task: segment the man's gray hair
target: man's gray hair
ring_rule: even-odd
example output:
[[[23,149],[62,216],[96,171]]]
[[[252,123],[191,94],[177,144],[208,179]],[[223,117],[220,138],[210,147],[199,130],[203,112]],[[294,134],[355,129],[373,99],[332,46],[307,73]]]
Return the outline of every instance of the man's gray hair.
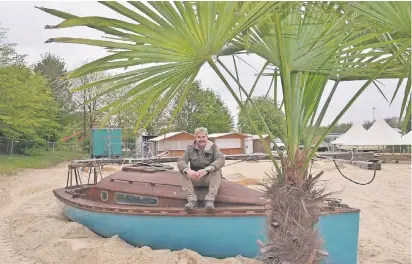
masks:
[[[199,132],[204,132],[207,136],[208,134],[207,128],[203,127],[198,127],[200,128],[196,128],[195,131],[195,135]]]

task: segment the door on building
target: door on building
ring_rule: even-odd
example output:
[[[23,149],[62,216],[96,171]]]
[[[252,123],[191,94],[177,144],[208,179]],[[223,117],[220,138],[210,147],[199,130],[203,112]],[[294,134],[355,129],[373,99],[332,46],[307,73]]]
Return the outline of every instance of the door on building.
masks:
[[[244,143],[245,147],[245,154],[252,154],[254,153],[253,146],[253,137],[248,137],[244,139],[245,145]]]

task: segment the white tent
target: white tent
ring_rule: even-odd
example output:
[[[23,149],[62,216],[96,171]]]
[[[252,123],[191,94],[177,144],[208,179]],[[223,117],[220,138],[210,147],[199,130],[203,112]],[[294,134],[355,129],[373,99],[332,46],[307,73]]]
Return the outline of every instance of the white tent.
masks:
[[[378,119],[374,123],[367,131],[366,137],[360,145],[367,146],[385,146],[404,145],[401,139],[401,135],[388,125],[384,119]]]
[[[401,137],[402,145],[412,145],[412,131],[410,131],[410,132],[405,135],[404,135]]]
[[[339,137],[335,140],[331,142],[331,144],[338,145],[349,145],[351,146],[362,145],[362,143],[365,139],[367,134],[367,131],[362,125],[358,124],[354,124],[347,132]]]

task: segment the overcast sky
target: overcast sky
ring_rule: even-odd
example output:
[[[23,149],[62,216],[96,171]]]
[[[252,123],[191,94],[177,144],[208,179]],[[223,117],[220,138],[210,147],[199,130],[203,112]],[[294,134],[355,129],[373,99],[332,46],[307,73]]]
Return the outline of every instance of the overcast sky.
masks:
[[[9,30],[7,36],[9,42],[18,43],[17,52],[29,55],[27,61],[31,64],[39,60],[42,53],[50,52],[64,59],[69,69],[78,66],[83,62],[93,60],[107,55],[106,51],[102,48],[83,45],[58,43],[44,44],[46,40],[53,37],[69,37],[100,38],[103,33],[83,27],[49,30],[44,29],[44,25],[55,25],[63,20],[38,10],[33,6],[41,6],[60,10],[80,16],[102,16],[114,18],[126,19],[108,8],[96,2],[71,1],[56,2],[39,2],[35,1],[15,2],[0,2],[0,26]],[[385,118],[399,115],[401,101],[398,97],[391,106],[374,86],[370,86],[357,100],[342,118],[340,122],[347,122],[360,123],[364,120],[372,120],[373,110],[375,106],[375,118]],[[340,84],[323,122],[325,126],[330,123],[362,85],[363,82],[346,82]],[[237,112],[237,104],[213,70],[208,66],[204,66],[198,76],[202,83],[203,87],[208,87],[218,92],[226,102],[233,114]],[[263,65],[264,61],[257,57],[250,56],[246,59],[254,67],[252,68],[244,63],[238,66],[241,82],[249,91],[255,79],[255,75]],[[396,81],[384,80],[382,89],[389,101],[396,86]],[[261,95],[266,93],[270,83],[270,77],[265,77],[258,84],[255,95]],[[333,85],[329,82],[327,92],[323,97],[324,101]],[[403,94],[405,83],[401,87],[400,93]],[[234,70],[232,62],[229,67]]]

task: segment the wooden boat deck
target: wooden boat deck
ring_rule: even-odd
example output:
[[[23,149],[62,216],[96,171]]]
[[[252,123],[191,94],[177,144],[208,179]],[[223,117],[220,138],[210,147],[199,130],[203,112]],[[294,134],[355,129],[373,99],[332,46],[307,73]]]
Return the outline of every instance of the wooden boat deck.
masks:
[[[95,187],[99,189],[105,189],[109,190],[157,197],[162,198],[176,199],[184,201],[186,198],[185,194],[181,186],[181,174],[176,171],[162,171],[161,173],[124,171],[120,171],[112,174],[101,180]],[[218,203],[248,206],[253,205],[263,206],[266,200],[265,195],[263,192],[249,188],[239,184],[222,179],[221,183],[215,202]],[[196,187],[195,192],[198,198],[198,201],[203,202],[208,191],[208,187]]]
[[[248,216],[265,215],[265,206],[225,206],[217,207],[212,211],[207,211],[203,208],[196,209],[190,212],[186,212],[183,207],[144,207],[115,204],[111,204],[89,200],[78,196],[74,196],[72,192],[65,188],[60,188],[53,191],[56,198],[65,204],[78,208],[94,212],[118,214],[158,216],[213,216],[217,217]],[[88,188],[87,186],[82,188]]]

